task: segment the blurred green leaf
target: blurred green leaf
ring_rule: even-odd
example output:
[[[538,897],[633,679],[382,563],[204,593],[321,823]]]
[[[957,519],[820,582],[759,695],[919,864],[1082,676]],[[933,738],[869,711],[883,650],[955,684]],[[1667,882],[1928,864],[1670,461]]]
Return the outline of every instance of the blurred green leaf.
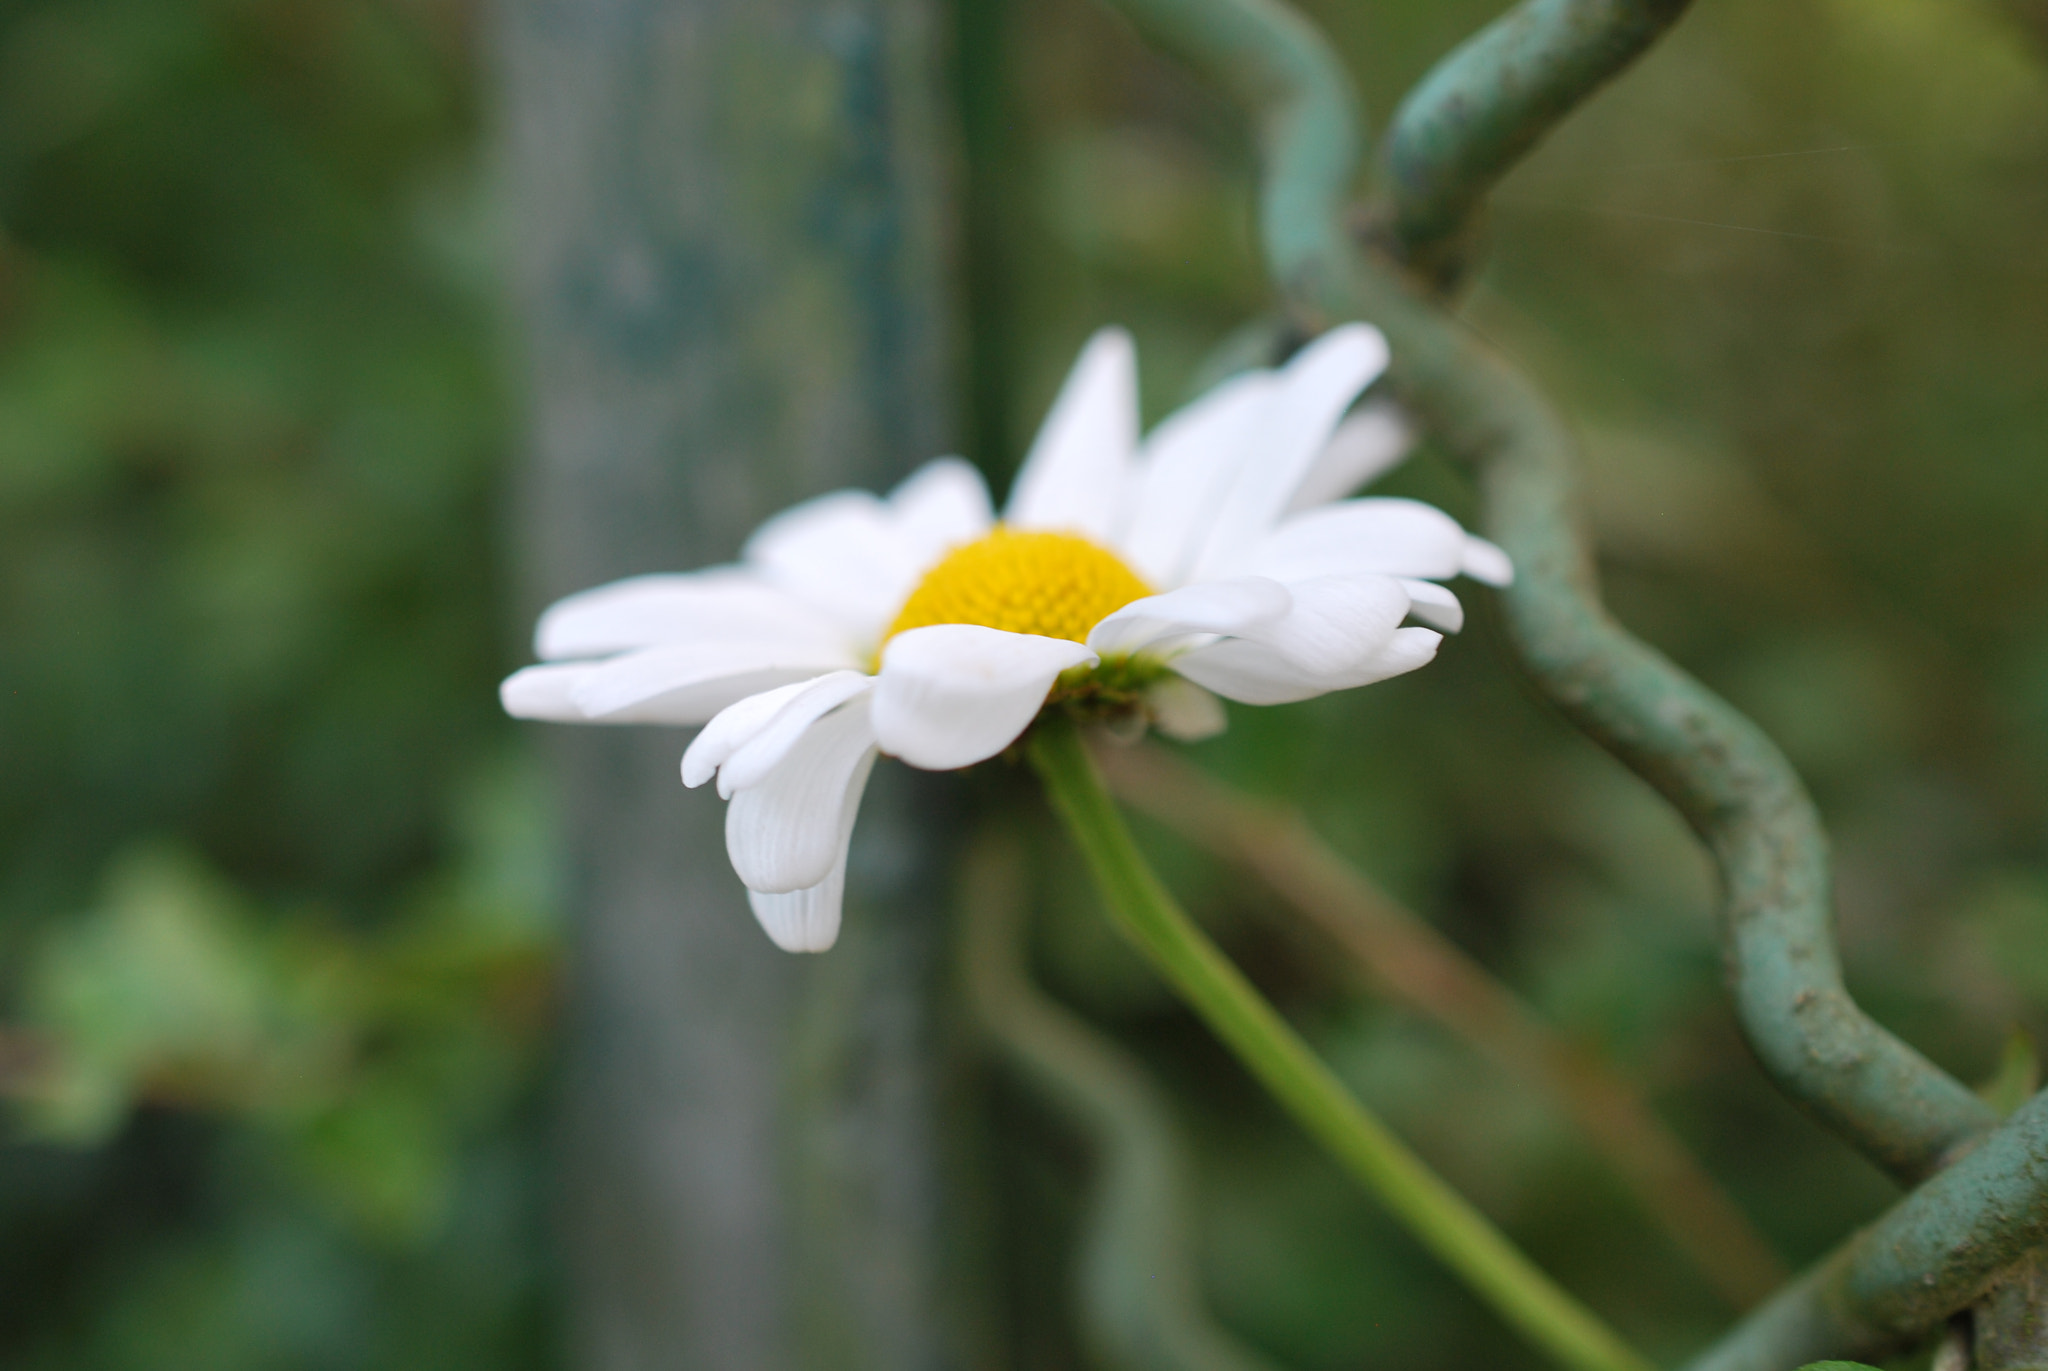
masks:
[[[2031,1036],[2016,1026],[2007,1037],[1996,1073],[1978,1091],[1993,1107],[2001,1118],[2012,1114],[2041,1087],[2041,1069],[2038,1051]]]
[[[82,1143],[105,1140],[141,1099],[233,1108],[282,1117],[298,1114],[334,1092],[346,1061],[346,1019],[361,973],[333,943],[287,945],[257,923],[223,882],[189,854],[166,845],[134,849],[116,864],[100,907],[55,929],[43,954],[33,963],[26,998],[28,1026],[55,1046],[46,1074],[30,1088],[26,1118],[32,1132]]]

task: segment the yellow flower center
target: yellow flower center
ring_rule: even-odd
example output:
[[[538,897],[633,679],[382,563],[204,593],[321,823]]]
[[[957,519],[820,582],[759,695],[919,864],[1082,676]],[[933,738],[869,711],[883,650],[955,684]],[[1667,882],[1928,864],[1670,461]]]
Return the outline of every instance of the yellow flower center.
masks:
[[[983,538],[956,548],[926,573],[885,633],[883,641],[909,629],[944,624],[973,624],[1009,631],[1085,642],[1091,629],[1111,612],[1155,592],[1114,553],[1083,537],[1069,533],[1012,530],[999,525]]]

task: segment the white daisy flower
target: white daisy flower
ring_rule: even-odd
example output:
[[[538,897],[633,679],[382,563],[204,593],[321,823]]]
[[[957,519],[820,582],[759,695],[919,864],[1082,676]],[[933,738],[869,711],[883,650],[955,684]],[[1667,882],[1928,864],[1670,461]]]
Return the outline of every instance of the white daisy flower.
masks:
[[[1408,436],[1392,409],[1371,404],[1339,422],[1387,361],[1383,337],[1360,324],[1323,335],[1280,369],[1236,375],[1140,437],[1134,352],[1126,332],[1104,329],[1087,344],[1036,438],[999,522],[978,472],[956,457],[930,462],[884,498],[849,490],[799,504],[756,530],[736,565],[631,578],[562,599],[540,618],[535,665],[503,683],[503,705],[518,718],[704,726],[681,760],[686,785],[716,780],[728,806],[728,854],[769,937],[788,951],[821,951],[837,939],[850,830],[878,753],[927,769],[963,768],[1005,750],[1048,703],[1062,701],[1187,739],[1222,729],[1218,699],[1277,705],[1375,681],[1422,666],[1463,619],[1457,597],[1436,582],[1464,573],[1500,585],[1511,576],[1506,556],[1433,507],[1405,499],[1337,499],[1403,455]]]

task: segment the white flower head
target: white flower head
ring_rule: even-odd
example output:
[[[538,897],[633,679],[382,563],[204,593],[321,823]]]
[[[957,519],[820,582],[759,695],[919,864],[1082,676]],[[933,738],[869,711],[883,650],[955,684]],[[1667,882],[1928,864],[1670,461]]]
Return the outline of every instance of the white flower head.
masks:
[[[1000,522],[978,472],[956,457],[930,462],[885,497],[849,490],[807,501],[766,522],[746,543],[738,565],[623,580],[560,600],[539,621],[536,665],[503,683],[505,709],[524,719],[704,725],[681,760],[686,785],[715,780],[728,806],[728,854],[769,937],[788,951],[822,951],[836,940],[853,817],[878,752],[926,769],[962,768],[1001,753],[1052,700],[1193,739],[1222,729],[1220,697],[1276,705],[1376,681],[1422,666],[1463,619],[1458,599],[1438,582],[1463,574],[1501,585],[1511,576],[1506,556],[1433,507],[1404,499],[1338,499],[1401,457],[1409,438],[1396,410],[1370,403],[1343,417],[1387,362],[1379,332],[1358,323],[1327,332],[1280,368],[1235,375],[1140,437],[1134,347],[1122,329],[1103,329],[1084,348],[1023,464]]]

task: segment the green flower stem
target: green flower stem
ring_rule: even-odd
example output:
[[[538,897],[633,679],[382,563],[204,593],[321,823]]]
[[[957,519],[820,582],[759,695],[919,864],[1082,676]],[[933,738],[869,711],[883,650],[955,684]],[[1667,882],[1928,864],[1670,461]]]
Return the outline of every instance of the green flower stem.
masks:
[[[1528,1339],[1570,1371],[1649,1371],[1650,1365],[1569,1294],[1563,1291],[1369,1113],[1224,955],[1187,917],[1147,864],[1105,787],[1075,722],[1058,712],[1048,712],[1029,736],[1028,755],[1093,873],[1119,926],[1196,1012],[1307,1131],[1370,1189],[1407,1228]]]

